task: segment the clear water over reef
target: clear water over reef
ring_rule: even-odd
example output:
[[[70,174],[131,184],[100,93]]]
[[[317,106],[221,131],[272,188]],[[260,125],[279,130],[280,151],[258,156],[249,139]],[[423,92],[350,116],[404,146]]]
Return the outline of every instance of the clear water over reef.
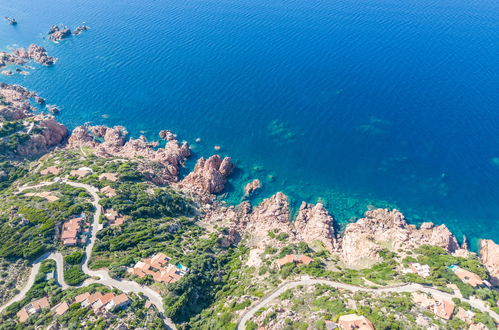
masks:
[[[197,156],[214,154],[213,145],[221,145],[221,153],[234,157],[240,169],[230,183],[228,199],[233,202],[241,201],[242,184],[259,177],[265,187],[255,196],[255,202],[280,190],[292,197],[295,208],[301,200],[311,202],[322,201],[342,224],[361,215],[368,205],[399,207],[413,223],[427,220],[446,224],[458,235],[464,233],[475,243],[479,237],[499,240],[499,75],[497,63],[499,36],[497,25],[499,5],[495,0],[472,1],[318,0],[232,0],[193,0],[189,1],[137,0],[37,1],[0,1],[0,14],[17,18],[19,25],[0,24],[0,47],[5,49],[37,43],[46,47],[50,55],[58,57],[60,61],[52,68],[36,67],[29,76],[0,77],[0,81],[22,84],[62,107],[61,121],[71,127],[85,123],[123,125],[134,135],[143,134],[156,139],[159,129],[170,129],[192,144]],[[63,23],[72,28],[85,22],[93,29],[56,45],[44,39],[51,24]]]

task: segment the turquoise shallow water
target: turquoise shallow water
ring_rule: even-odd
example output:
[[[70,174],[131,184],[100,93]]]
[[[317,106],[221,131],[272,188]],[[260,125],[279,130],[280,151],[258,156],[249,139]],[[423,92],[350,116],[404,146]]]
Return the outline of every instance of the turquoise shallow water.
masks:
[[[144,134],[155,138],[159,129],[170,129],[191,143],[197,156],[213,154],[213,145],[220,145],[222,154],[232,155],[240,168],[227,188],[229,202],[241,201],[242,184],[259,177],[265,186],[255,197],[255,203],[279,190],[288,194],[296,207],[301,200],[325,202],[338,221],[344,223],[361,215],[368,205],[399,207],[414,223],[427,220],[446,224],[459,235],[465,232],[474,244],[479,236],[499,240],[499,76],[497,68],[499,4],[495,1],[414,1],[409,3],[392,0],[290,1],[229,1],[195,0],[191,1],[135,0],[114,1],[90,0],[83,2],[60,0],[45,2],[17,0],[0,3],[0,14],[15,17],[20,23],[15,27],[0,23],[0,47],[26,46],[33,42],[44,45],[60,61],[52,68],[36,67],[30,76],[0,77],[2,81],[25,85],[64,109],[59,119],[70,127],[86,122],[125,125],[133,135]],[[52,24],[63,23],[73,28],[85,21],[93,30],[56,45],[42,39]]]

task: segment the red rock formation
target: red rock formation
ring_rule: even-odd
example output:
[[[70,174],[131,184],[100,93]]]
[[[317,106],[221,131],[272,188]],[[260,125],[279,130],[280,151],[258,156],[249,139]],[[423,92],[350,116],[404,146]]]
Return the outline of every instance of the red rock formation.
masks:
[[[52,148],[59,145],[64,141],[68,134],[68,130],[64,125],[59,123],[51,116],[38,116],[34,118],[41,118],[37,123],[38,128],[41,128],[41,133],[31,134],[29,140],[17,146],[17,154],[24,156],[32,155],[36,155],[48,152]]]
[[[15,146],[9,149],[9,152],[13,152],[21,156],[36,155],[48,152],[51,148],[60,144],[64,141],[68,133],[66,127],[56,121],[53,116],[40,114],[35,116],[30,105],[30,100],[37,97],[35,93],[28,90],[20,86],[0,83],[0,122],[26,119],[30,119],[23,122],[24,126],[17,132],[27,136]]]
[[[243,234],[248,238],[248,245],[262,248],[266,246],[282,246],[292,243],[305,242],[313,245],[315,242],[321,242],[324,247],[331,252],[335,247],[335,235],[333,227],[333,219],[321,204],[313,205],[303,203],[294,222],[290,221],[290,209],[287,196],[280,192],[264,200],[257,206],[252,209],[248,202],[244,202],[236,207],[217,207],[210,209],[205,218],[205,221],[217,223],[222,226],[233,228]],[[282,234],[286,234],[287,238],[283,240],[277,240],[268,233],[272,233],[278,236]]]
[[[230,157],[225,157],[223,160],[219,155],[214,155],[207,159],[203,158],[199,159],[193,171],[182,181],[182,185],[202,194],[215,194],[223,191],[228,176],[230,175],[234,168]]]
[[[322,243],[327,250],[333,251],[335,244],[335,234],[333,226],[333,218],[320,202],[315,205],[302,202],[301,206],[294,223],[296,235],[298,239],[305,242],[310,245],[317,241]]]
[[[129,159],[133,159],[139,162],[139,170],[155,183],[160,184],[169,184],[178,180],[178,174],[179,168],[190,154],[190,151],[187,143],[180,145],[176,139],[169,140],[164,148],[158,148],[158,142],[148,142],[144,135],[136,139],[131,138],[127,141],[127,132],[123,126],[116,126],[112,128],[102,126],[80,126],[75,128],[68,142],[68,148],[78,148],[85,146],[95,149],[96,154],[102,157],[119,157]]]
[[[407,223],[402,213],[397,210],[378,209],[366,212],[365,217],[354,223],[348,224],[342,237],[341,248],[341,256],[344,262],[350,266],[367,266],[381,259],[378,253],[381,249],[386,248],[396,251],[400,249],[405,250],[411,249],[426,244],[439,246],[452,253],[460,249],[456,238],[452,234],[445,225],[435,226],[431,223],[423,223],[419,230],[414,226]]]
[[[499,245],[491,240],[482,239],[480,242],[480,252],[479,250],[481,260],[488,270],[490,274],[491,278],[491,283],[494,285],[499,286]]]
[[[46,66],[50,66],[54,64],[57,60],[57,58],[53,57],[47,55],[47,52],[45,48],[41,46],[35,44],[31,44],[26,51],[23,47],[19,49],[13,51],[12,55],[19,58],[28,60],[32,60],[38,63]]]

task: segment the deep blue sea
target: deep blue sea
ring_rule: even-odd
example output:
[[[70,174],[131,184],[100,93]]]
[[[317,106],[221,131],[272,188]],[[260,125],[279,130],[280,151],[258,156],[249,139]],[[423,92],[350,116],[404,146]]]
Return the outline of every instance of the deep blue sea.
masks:
[[[191,143],[196,157],[214,154],[213,146],[220,145],[222,154],[232,156],[239,167],[229,186],[227,199],[233,203],[241,201],[242,184],[259,177],[265,187],[255,196],[254,203],[280,190],[289,195],[295,207],[303,200],[310,202],[323,201],[338,221],[344,223],[362,215],[369,205],[397,207],[413,222],[430,221],[445,223],[460,237],[464,232],[475,246],[477,238],[499,239],[499,5],[498,0],[417,0],[411,1],[389,0],[215,0],[168,1],[164,0],[53,0],[49,1],[3,0],[0,4],[0,16],[14,16],[20,23],[14,27],[0,21],[0,49],[39,43],[60,60],[53,68],[36,67],[29,76],[0,77],[1,81],[22,84],[62,107],[61,121],[71,127],[87,122],[126,126],[132,135],[144,134],[154,139],[160,129],[170,129]],[[90,31],[56,45],[44,39],[51,25],[61,23],[73,28],[85,22],[91,27]]]

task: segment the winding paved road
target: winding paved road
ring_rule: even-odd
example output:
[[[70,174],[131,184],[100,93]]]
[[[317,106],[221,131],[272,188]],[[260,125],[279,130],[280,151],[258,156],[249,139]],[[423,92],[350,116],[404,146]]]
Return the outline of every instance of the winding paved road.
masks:
[[[75,187],[85,189],[91,196],[93,200],[92,204],[96,210],[93,217],[92,232],[85,250],[86,254],[82,266],[82,271],[92,278],[86,280],[80,287],[89,285],[93,283],[97,283],[116,288],[127,293],[132,292],[137,293],[141,293],[149,299],[157,308],[162,313],[164,313],[163,301],[161,295],[157,292],[146,286],[142,286],[135,282],[127,280],[116,280],[110,277],[106,270],[99,270],[95,271],[88,268],[88,264],[94,246],[96,241],[98,231],[104,227],[99,222],[102,211],[100,204],[100,199],[97,188],[86,184],[68,181],[67,179],[61,180],[57,179],[52,182],[45,182],[31,186],[24,186],[19,188],[19,192],[29,189],[34,189],[58,183],[65,184]],[[42,262],[47,259],[53,259],[56,263],[56,274],[57,280],[63,289],[70,287],[64,282],[63,271],[63,255],[59,252],[48,252],[38,258],[34,261],[28,281],[24,288],[15,296],[0,308],[0,313],[13,303],[22,300],[33,284]],[[176,326],[170,319],[165,317],[163,320],[170,329],[176,330]]]
[[[434,289],[417,284],[407,284],[395,287],[375,288],[377,289],[360,287],[339,282],[317,279],[313,279],[306,277],[304,277],[299,280],[284,283],[274,291],[249,310],[243,314],[238,323],[238,330],[246,330],[246,322],[250,320],[259,309],[264,307],[269,303],[287,290],[299,286],[308,286],[318,284],[324,284],[335,288],[348,290],[354,292],[360,291],[380,293],[394,292],[392,293],[417,292],[419,291],[431,294],[435,297],[448,299],[459,298],[455,294],[450,294]],[[477,308],[483,312],[487,312],[497,322],[499,322],[499,315],[488,308],[479,301],[460,298],[463,301],[467,302],[473,307]]]

